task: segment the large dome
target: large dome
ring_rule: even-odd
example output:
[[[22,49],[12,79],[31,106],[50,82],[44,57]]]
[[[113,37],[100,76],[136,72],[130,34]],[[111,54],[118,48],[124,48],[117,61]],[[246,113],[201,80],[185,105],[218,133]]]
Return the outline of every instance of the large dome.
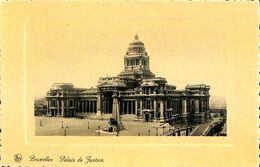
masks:
[[[135,35],[135,39],[129,44],[130,48],[132,46],[144,46],[144,43],[138,39],[138,35]]]

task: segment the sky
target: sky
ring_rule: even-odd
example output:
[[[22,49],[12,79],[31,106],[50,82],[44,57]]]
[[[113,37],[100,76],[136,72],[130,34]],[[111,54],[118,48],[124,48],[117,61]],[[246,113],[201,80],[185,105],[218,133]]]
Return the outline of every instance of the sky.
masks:
[[[27,79],[28,85],[33,91],[35,97],[44,97],[46,93],[53,83],[62,82],[72,83],[77,87],[83,87],[85,88],[96,87],[99,77],[106,76],[115,76],[123,70],[123,58],[127,50],[129,43],[134,39],[134,35],[138,34],[139,38],[144,44],[147,52],[150,57],[150,69],[156,76],[165,77],[169,84],[177,85],[177,89],[184,89],[187,84],[207,84],[211,86],[210,94],[216,96],[221,96],[225,97],[229,87],[227,83],[230,73],[232,61],[229,50],[230,41],[234,38],[232,33],[234,29],[233,23],[220,17],[222,16],[215,16],[213,11],[211,12],[212,16],[197,13],[195,18],[193,13],[186,12],[179,9],[173,10],[169,8],[154,14],[155,9],[149,6],[144,8],[142,5],[136,7],[134,11],[129,11],[126,15],[125,13],[130,7],[123,7],[113,13],[114,9],[100,6],[101,10],[94,10],[89,7],[83,7],[77,10],[67,9],[65,16],[63,9],[59,15],[46,12],[46,17],[34,17],[28,20],[26,27],[26,47]]]

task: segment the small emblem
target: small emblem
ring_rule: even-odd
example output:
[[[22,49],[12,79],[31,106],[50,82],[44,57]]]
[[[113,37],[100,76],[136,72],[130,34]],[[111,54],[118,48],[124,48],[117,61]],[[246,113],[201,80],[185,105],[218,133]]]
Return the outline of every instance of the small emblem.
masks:
[[[18,153],[14,155],[14,161],[18,163],[22,161],[22,155]]]

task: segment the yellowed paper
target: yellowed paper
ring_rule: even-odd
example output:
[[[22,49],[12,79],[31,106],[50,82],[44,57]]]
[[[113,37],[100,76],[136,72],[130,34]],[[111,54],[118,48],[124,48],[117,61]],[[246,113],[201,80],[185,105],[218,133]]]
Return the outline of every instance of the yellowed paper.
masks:
[[[1,107],[1,165],[26,166],[177,166],[253,166],[258,164],[258,131],[257,127],[258,111],[258,35],[257,2],[97,2],[2,2],[1,7],[1,72],[2,76]]]

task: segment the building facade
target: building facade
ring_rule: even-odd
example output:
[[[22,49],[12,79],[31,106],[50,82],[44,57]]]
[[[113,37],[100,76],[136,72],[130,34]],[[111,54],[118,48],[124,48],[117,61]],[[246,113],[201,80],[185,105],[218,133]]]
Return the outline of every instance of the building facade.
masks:
[[[114,77],[104,77],[100,78],[96,88],[84,89],[86,88],[77,88],[68,83],[55,83],[47,93],[46,99],[47,101],[47,116],[73,117],[80,113],[94,113],[98,115],[105,114],[112,114],[113,117],[118,117],[121,115],[130,114],[136,116],[137,119],[143,119],[147,121],[153,120],[168,121],[181,121],[185,123],[193,122],[198,123],[206,121],[209,117],[209,92],[210,86],[202,84],[194,85],[187,85],[184,90],[177,90],[176,86],[167,84],[166,78],[157,77],[151,72],[150,67],[149,57],[144,47],[144,43],[139,40],[137,34],[134,40],[130,43],[127,51],[124,57],[124,70]]]

